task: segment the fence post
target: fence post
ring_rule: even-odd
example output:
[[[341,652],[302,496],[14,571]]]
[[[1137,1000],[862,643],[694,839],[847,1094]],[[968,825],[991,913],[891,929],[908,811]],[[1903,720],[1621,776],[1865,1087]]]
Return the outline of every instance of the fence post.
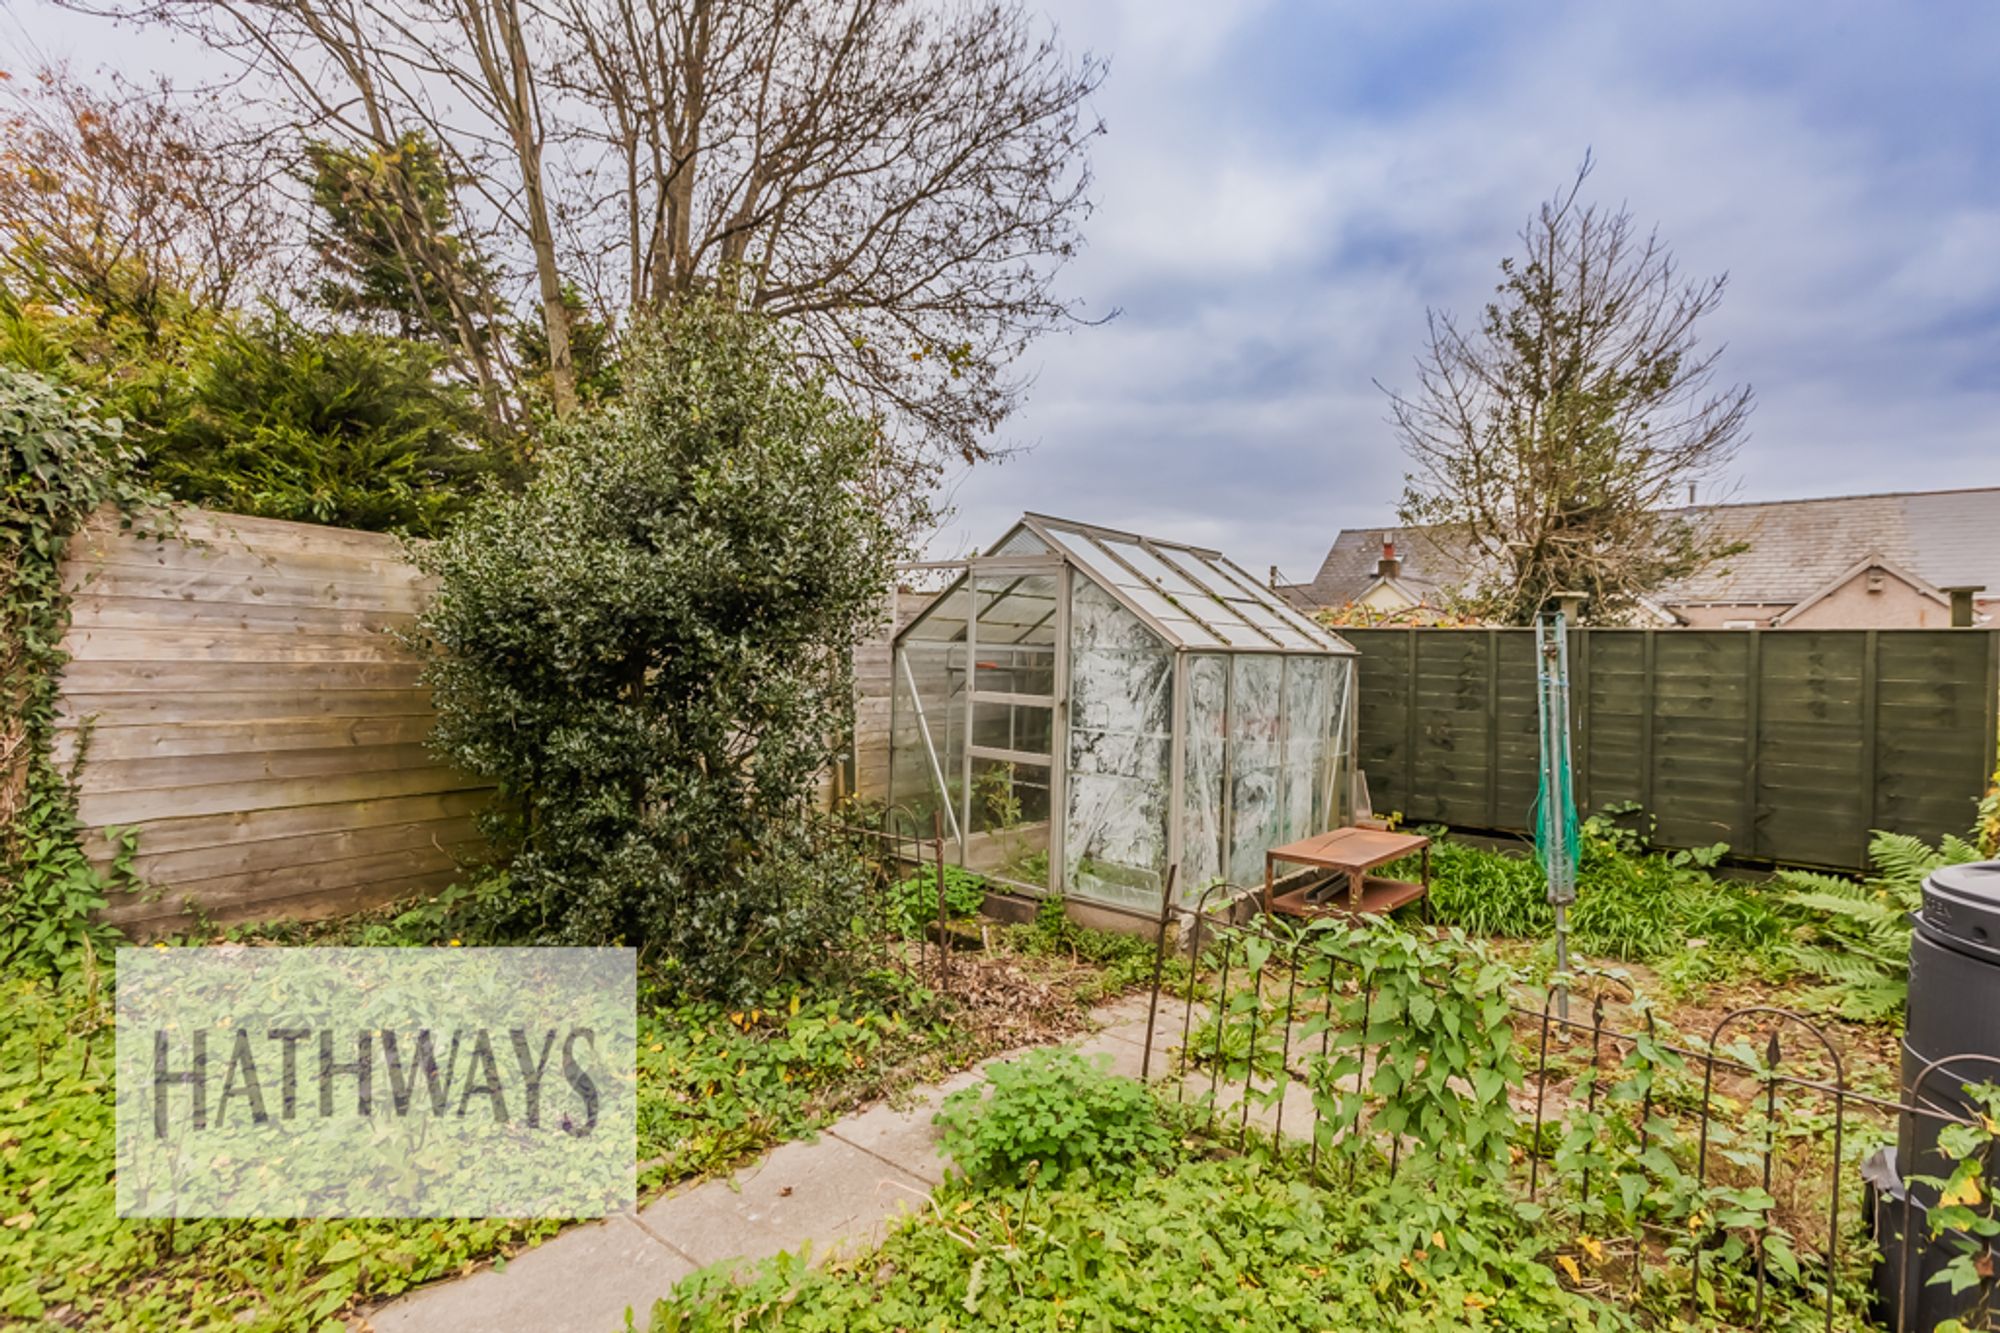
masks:
[[[1878,631],[1871,629],[1864,632],[1862,674],[1862,752],[1860,770],[1862,785],[1862,818],[1859,832],[1860,844],[1854,864],[1863,868],[1869,864],[1868,850],[1878,818],[1877,812],[1879,780],[1878,735],[1879,657]]]
[[[940,992],[949,995],[949,948],[946,921],[946,889],[944,847],[941,814],[934,810],[935,866],[937,885],[937,917],[936,926]]]
[[[1179,866],[1177,862],[1168,867],[1157,926],[1155,958],[1148,1012],[1148,1024],[1142,1060],[1141,1083],[1149,1082],[1151,1058],[1167,944],[1166,931],[1174,897],[1175,887]]]
[[[1419,739],[1417,674],[1419,661],[1418,630],[1406,629],[1405,713],[1406,741],[1404,753],[1403,777],[1398,794],[1397,806],[1407,817],[1410,813],[1418,779],[1418,760],[1417,751]]]
[[[1747,658],[1745,670],[1746,695],[1745,706],[1746,755],[1742,819],[1738,837],[1730,840],[1740,854],[1756,857],[1761,853],[1761,840],[1758,827],[1759,770],[1761,755],[1761,629],[1748,629]]]
[[[1572,708],[1573,764],[1576,777],[1573,783],[1579,815],[1587,815],[1592,807],[1590,780],[1590,731],[1591,701],[1590,650],[1592,631],[1578,626],[1573,632],[1577,640],[1577,648],[1572,673]]]
[[[1655,806],[1655,714],[1657,709],[1656,686],[1656,630],[1642,630],[1642,681],[1640,693],[1640,800],[1643,818],[1651,821],[1655,832],[1658,824]]]
[[[1489,628],[1485,635],[1487,676],[1486,737],[1486,774],[1487,796],[1486,827],[1493,829],[1500,828],[1499,771],[1500,702],[1500,638],[1498,629]]]

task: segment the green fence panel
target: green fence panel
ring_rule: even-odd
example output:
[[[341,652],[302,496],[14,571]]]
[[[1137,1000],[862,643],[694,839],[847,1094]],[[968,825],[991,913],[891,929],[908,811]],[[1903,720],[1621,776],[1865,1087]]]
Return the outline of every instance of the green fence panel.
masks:
[[[1583,813],[1635,802],[1653,815],[1658,842],[1682,848],[1724,842],[1739,856],[1795,864],[1864,869],[1869,832],[1882,828],[1930,839],[1965,831],[1994,768],[2000,717],[2000,632],[1976,630],[1586,630],[1571,634],[1572,759]],[[1538,769],[1534,643],[1527,629],[1343,630],[1360,653],[1359,750],[1375,807],[1418,821],[1513,833],[1529,830]]]

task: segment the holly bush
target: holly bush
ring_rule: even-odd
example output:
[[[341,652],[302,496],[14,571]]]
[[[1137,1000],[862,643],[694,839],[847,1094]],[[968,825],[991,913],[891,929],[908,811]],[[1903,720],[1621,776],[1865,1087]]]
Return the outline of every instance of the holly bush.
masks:
[[[896,533],[871,492],[887,453],[878,425],[841,404],[777,328],[722,303],[696,298],[627,341],[618,394],[604,406],[554,427],[523,493],[487,496],[444,538],[416,555],[439,585],[420,627],[437,654],[427,674],[438,712],[435,744],[460,767],[495,779],[520,817],[512,892],[498,899],[512,929],[548,943],[631,943],[691,991],[745,996],[824,957],[849,921],[865,876],[853,860],[804,836],[805,821],[852,704],[850,648],[871,627],[890,577]]]

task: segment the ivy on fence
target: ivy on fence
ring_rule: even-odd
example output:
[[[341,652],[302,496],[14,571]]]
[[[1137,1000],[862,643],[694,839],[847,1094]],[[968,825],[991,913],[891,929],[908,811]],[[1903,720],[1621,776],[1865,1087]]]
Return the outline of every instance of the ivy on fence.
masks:
[[[151,497],[130,476],[139,454],[124,439],[118,421],[100,419],[92,402],[27,371],[0,366],[0,751],[0,963],[34,973],[61,973],[110,946],[116,934],[91,915],[105,904],[106,879],[93,868],[81,849],[71,777],[51,757],[63,638],[70,614],[60,565],[70,539],[95,510],[116,505],[129,525]],[[129,875],[130,840],[124,840],[112,876]]]

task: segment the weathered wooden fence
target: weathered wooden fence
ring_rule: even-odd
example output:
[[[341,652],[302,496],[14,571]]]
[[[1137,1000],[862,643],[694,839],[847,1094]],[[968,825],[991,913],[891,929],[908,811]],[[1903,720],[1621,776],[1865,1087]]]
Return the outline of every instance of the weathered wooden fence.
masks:
[[[457,872],[455,857],[478,844],[473,818],[490,789],[438,762],[424,747],[433,716],[416,657],[395,637],[419,608],[423,583],[392,536],[183,509],[180,539],[141,540],[100,521],[77,537],[64,571],[74,604],[60,708],[59,760],[85,753],[78,775],[79,805],[94,860],[109,861],[111,827],[138,834],[137,868],[152,890],[111,904],[107,917],[142,934],[184,920],[189,900],[217,921],[320,917],[356,910],[447,884]]]
[[[830,803],[848,795],[886,801],[889,795],[893,641],[895,635],[929,605],[934,594],[891,587],[875,632],[856,646],[853,653],[855,702],[854,728],[842,768],[828,792]]]
[[[2000,631],[1964,630],[1586,630],[1570,638],[1573,750],[1576,788],[1583,813],[1635,801],[1657,820],[1657,839],[1670,847],[1726,842],[1739,857],[1850,869],[1865,868],[1869,831],[1882,828],[1932,839],[1967,829],[1994,768],[2000,705]],[[1538,776],[1536,670],[1532,630],[1391,629],[1341,631],[1362,655],[1359,679],[1359,753],[1376,809],[1465,828],[1526,831]]]

